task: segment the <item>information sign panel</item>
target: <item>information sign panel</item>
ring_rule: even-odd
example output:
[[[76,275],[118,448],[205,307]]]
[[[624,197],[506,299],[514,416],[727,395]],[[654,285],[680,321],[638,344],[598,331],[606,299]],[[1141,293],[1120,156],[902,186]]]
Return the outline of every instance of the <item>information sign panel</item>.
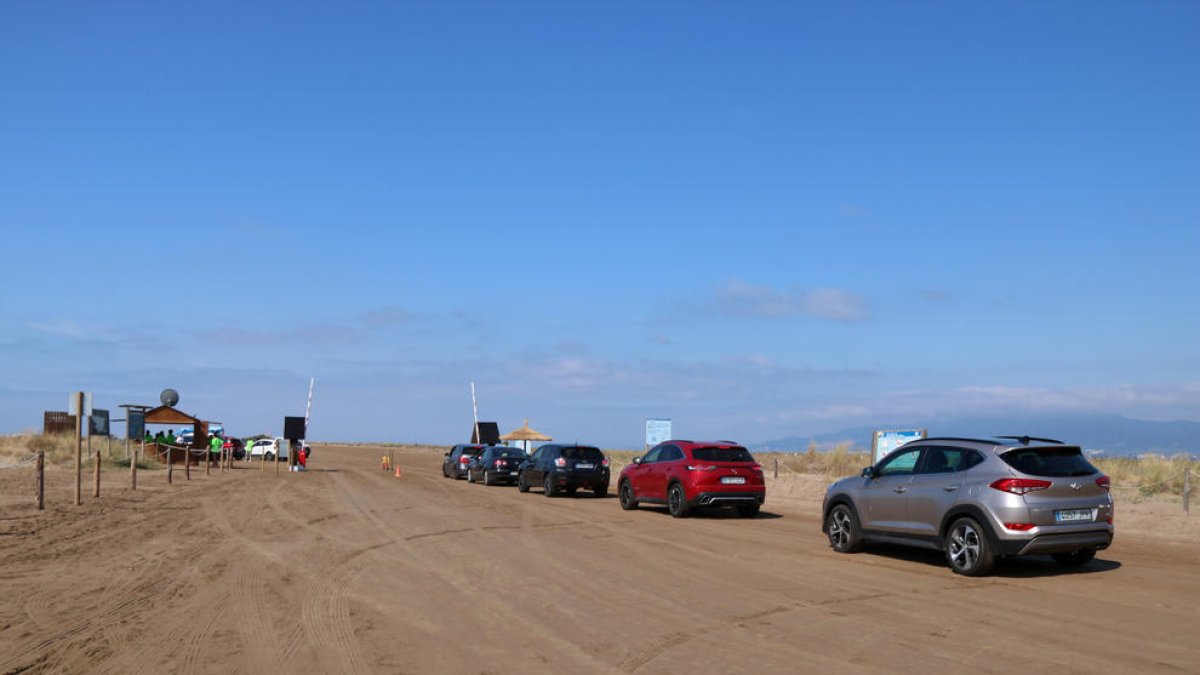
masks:
[[[905,430],[877,430],[873,432],[872,449],[872,464],[876,463],[889,453],[906,443],[927,437],[927,429],[909,429]]]
[[[665,441],[670,440],[672,436],[672,420],[661,418],[646,418],[645,444],[647,449]]]

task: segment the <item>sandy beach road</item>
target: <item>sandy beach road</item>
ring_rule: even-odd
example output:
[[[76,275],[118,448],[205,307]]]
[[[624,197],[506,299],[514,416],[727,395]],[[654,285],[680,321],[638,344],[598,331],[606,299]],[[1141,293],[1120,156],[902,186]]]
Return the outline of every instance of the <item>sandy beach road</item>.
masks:
[[[811,500],[769,497],[763,516],[750,521],[728,516],[675,520],[658,508],[622,511],[614,498],[554,497],[442,478],[437,452],[410,450],[400,452],[401,479],[378,469],[379,447],[317,447],[312,471],[294,476],[245,468],[166,486],[160,472],[146,472],[136,493],[112,484],[101,501],[69,507],[67,472],[51,473],[52,507],[42,515],[12,498],[16,480],[0,473],[0,672],[155,673],[628,673],[963,672],[1200,672],[1200,546],[1119,532],[1116,545],[1081,571],[1064,572],[1045,559],[1005,563],[994,578],[966,579],[951,574],[937,554],[889,549],[843,557],[828,550]]]

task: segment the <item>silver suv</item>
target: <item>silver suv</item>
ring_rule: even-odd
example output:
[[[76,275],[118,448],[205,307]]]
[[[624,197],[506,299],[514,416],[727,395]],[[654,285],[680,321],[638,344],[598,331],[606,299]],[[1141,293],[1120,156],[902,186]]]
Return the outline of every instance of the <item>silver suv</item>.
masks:
[[[859,550],[865,542],[884,542],[942,550],[954,572],[969,576],[989,575],[998,556],[1048,554],[1064,566],[1080,566],[1092,560],[1097,550],[1109,547],[1113,537],[1113,503],[1109,490],[1109,479],[1086,460],[1081,448],[1053,440],[1025,436],[992,439],[932,438],[909,442],[863,470],[860,476],[838,480],[828,487],[823,503],[824,529],[834,550],[846,553]]]

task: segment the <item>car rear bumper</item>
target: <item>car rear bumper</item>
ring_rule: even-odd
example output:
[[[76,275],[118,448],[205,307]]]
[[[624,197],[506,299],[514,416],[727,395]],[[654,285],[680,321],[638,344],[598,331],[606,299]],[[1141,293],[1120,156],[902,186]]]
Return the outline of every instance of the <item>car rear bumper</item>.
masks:
[[[1105,530],[1039,535],[1027,540],[1002,540],[998,542],[997,555],[1022,555],[1060,553],[1081,549],[1104,549],[1110,546],[1114,536],[1112,531]]]
[[[755,504],[762,505],[765,501],[765,489],[759,490],[743,490],[734,491],[723,491],[701,492],[694,499],[690,500],[693,506],[735,506],[741,504]]]
[[[601,473],[573,473],[555,472],[552,476],[552,480],[557,488],[575,489],[577,488],[594,489],[598,487],[602,487],[606,489],[610,481],[610,477],[607,472]]]

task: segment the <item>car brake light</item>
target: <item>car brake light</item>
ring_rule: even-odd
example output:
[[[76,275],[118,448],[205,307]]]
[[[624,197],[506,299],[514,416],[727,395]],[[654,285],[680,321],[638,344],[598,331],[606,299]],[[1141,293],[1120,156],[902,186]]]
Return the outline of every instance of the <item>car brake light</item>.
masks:
[[[1103,475],[1095,480],[1096,485],[1107,491],[1110,490],[1110,477]]]
[[[692,471],[709,471],[716,470],[718,467],[714,465],[703,466],[690,465],[686,466],[687,470]]]
[[[1007,522],[1003,524],[1006,529],[1018,531],[1026,531],[1030,530],[1036,526],[1031,523],[1011,523]]]
[[[1107,524],[1112,525],[1114,524],[1113,516],[1112,518],[1111,516],[1107,518]]]
[[[610,465],[609,460],[608,458],[604,458],[602,462],[603,467],[607,467]]]
[[[504,466],[505,466],[505,461],[501,459],[497,459],[496,461],[495,459],[494,465],[496,468],[500,468]]]
[[[994,481],[990,485],[991,488],[1007,492],[1018,495],[1024,495],[1031,492],[1048,489],[1053,483],[1049,481],[1033,479],[1006,478]]]
[[[470,460],[468,456],[464,455],[460,457],[459,462],[465,464],[469,462]]]
[[[566,461],[563,457],[559,457],[554,460],[555,466],[561,468],[566,466]]]

